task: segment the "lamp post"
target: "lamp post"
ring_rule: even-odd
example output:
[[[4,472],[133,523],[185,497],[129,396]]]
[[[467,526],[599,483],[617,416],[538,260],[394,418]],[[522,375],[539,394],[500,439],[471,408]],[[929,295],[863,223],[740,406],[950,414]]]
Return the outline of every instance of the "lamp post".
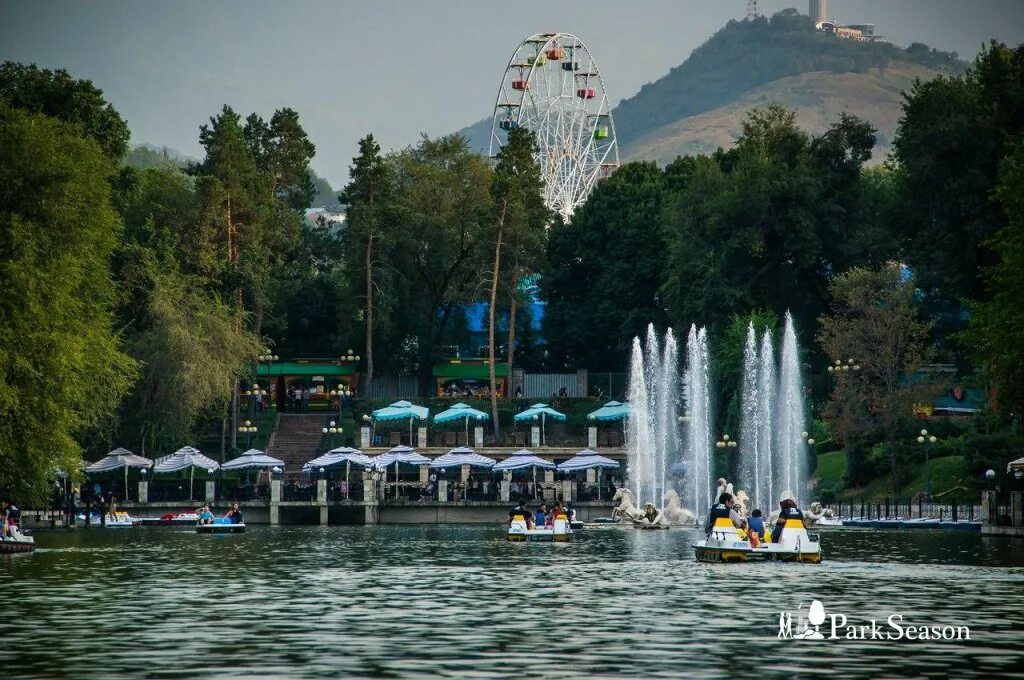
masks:
[[[259,430],[250,420],[246,420],[243,425],[238,427],[238,432],[246,434],[247,442],[246,448],[249,449],[251,448],[251,435]]]
[[[839,359],[835,360],[834,363],[827,367],[828,372],[839,375],[852,371],[856,372],[862,370],[860,365],[854,358],[848,358],[845,362]]]
[[[329,441],[329,449],[333,449],[335,444],[334,435],[343,433],[345,431],[336,422],[332,420],[327,427],[322,428],[322,434],[330,434]]]
[[[931,502],[930,471],[930,453],[931,445],[935,443],[937,439],[934,435],[930,435],[926,429],[922,429],[917,439],[918,443],[924,445],[925,455],[925,480],[924,497],[927,502]]]
[[[351,391],[343,384],[339,383],[336,388],[330,391],[330,395],[337,398],[338,408],[338,421],[340,422],[343,416],[342,405],[342,397],[351,397]]]
[[[722,439],[716,442],[716,447],[721,449],[728,448],[737,448],[737,442],[725,433],[722,437]]]

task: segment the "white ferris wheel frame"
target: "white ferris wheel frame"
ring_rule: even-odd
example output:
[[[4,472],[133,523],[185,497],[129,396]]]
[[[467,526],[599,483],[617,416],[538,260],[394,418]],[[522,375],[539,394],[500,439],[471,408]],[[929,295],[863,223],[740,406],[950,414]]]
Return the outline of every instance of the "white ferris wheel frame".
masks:
[[[501,128],[501,120],[515,120],[515,125],[528,128],[536,134],[539,149],[537,157],[544,183],[544,199],[547,206],[567,219],[584,202],[599,179],[619,167],[619,153],[613,118],[602,76],[587,46],[572,33],[538,33],[521,42],[510,58],[496,96],[488,156],[495,158],[505,142],[506,130]],[[565,54],[561,60],[549,60],[545,53],[560,48]],[[577,90],[594,89],[593,98],[578,97]],[[598,139],[595,133],[600,125],[606,127],[607,137]],[[513,88],[514,81],[524,81],[526,86],[519,90]],[[575,64],[574,70],[564,70],[564,63]]]

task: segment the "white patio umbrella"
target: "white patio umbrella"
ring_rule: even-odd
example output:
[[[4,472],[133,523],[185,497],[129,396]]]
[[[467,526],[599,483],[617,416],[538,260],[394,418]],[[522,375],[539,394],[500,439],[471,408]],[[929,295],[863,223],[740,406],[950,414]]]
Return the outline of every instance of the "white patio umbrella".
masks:
[[[193,499],[193,491],[194,471],[197,467],[211,471],[219,469],[220,465],[215,461],[205,456],[192,446],[185,446],[158,463],[154,468],[154,473],[167,473],[176,472],[188,468],[190,475],[190,500]]]
[[[120,447],[108,453],[104,458],[91,464],[85,468],[87,473],[107,472],[124,467],[125,498],[128,498],[128,472],[129,468],[147,469],[152,466],[153,460],[134,454],[126,449]]]

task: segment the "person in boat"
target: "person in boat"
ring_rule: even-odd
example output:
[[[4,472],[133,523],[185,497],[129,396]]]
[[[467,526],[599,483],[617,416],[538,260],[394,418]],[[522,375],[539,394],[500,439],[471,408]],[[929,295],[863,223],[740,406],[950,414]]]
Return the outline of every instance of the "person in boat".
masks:
[[[793,498],[784,498],[780,503],[780,512],[779,517],[772,532],[771,538],[773,543],[777,543],[780,539],[787,520],[799,520],[803,527],[804,517],[796,502]]]
[[[0,516],[0,537],[5,539],[9,538],[13,538],[13,529],[19,525],[20,521],[20,511],[9,498],[3,502],[3,510]]]
[[[204,504],[198,512],[199,520],[198,520],[200,524],[213,524],[214,517],[208,505],[209,504]]]
[[[509,522],[511,523],[515,516],[519,515],[523,516],[527,524],[527,529],[532,528],[533,522],[533,514],[529,511],[525,500],[520,500],[518,504],[509,513]]]
[[[754,509],[747,521],[748,525],[748,531],[753,534],[757,535],[758,542],[764,541],[766,537],[766,532],[764,520],[760,509]]]
[[[724,492],[719,497],[718,501],[710,510],[708,519],[705,526],[705,532],[710,535],[717,519],[722,518],[729,518],[735,528],[741,528],[743,519],[733,506],[733,497],[730,493]]]
[[[241,511],[239,503],[235,502],[224,516],[231,519],[232,524],[244,524],[243,512]]]
[[[563,506],[561,502],[556,502],[554,506],[550,515],[551,520],[551,524],[553,527],[555,519],[557,519],[559,515],[564,515],[568,521],[569,516],[567,510]]]
[[[541,527],[546,525],[548,515],[546,503],[542,503],[536,514],[535,522],[536,526]]]

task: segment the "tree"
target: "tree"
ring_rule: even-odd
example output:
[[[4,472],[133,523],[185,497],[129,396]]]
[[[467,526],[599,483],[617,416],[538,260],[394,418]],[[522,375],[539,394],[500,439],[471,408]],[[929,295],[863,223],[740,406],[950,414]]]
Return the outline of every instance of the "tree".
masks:
[[[984,301],[990,293],[978,272],[999,262],[990,239],[1006,225],[1006,215],[991,199],[991,192],[999,181],[999,162],[1007,153],[1007,145],[1024,131],[1024,45],[1012,49],[994,41],[979,55],[972,68],[964,76],[944,77],[916,84],[910,93],[904,95],[903,108],[892,150],[899,178],[899,199],[893,221],[904,243],[905,260],[914,271],[941,340],[964,327],[963,298]]]
[[[11,106],[33,113],[43,114],[60,120],[73,126],[80,135],[94,140],[111,159],[119,160],[125,155],[130,135],[128,126],[111,104],[104,99],[103,92],[87,80],[75,80],[65,69],[49,70],[14,62],[5,62],[0,65],[0,98],[6,99]]]
[[[874,143],[874,131],[867,123],[845,115],[820,137],[812,138],[797,127],[793,113],[775,105],[750,111],[735,148],[693,160],[666,202],[663,221],[668,246],[667,269],[663,290],[671,322],[681,327],[697,320],[714,329],[723,329],[733,314],[744,315],[758,308],[780,314],[791,308],[799,328],[812,330],[828,302],[828,283],[834,272],[880,259],[880,250],[890,243],[879,230],[878,214],[885,214],[885,183],[864,180],[862,170]]]
[[[1007,224],[986,244],[999,258],[999,262],[982,270],[987,300],[970,303],[970,323],[963,336],[977,361],[987,364],[988,371],[999,392],[998,407],[1007,415],[1020,414],[1024,409],[1024,352],[1020,340],[1024,335],[1024,305],[1020,302],[1024,287],[1024,143],[1018,143],[1012,154],[1003,161],[1001,168],[1001,180],[995,192],[995,198],[1007,216]]]
[[[519,269],[524,259],[538,250],[550,213],[544,204],[542,192],[543,184],[535,157],[537,147],[534,134],[525,128],[516,128],[509,133],[507,142],[499,153],[491,184],[491,224],[494,254],[492,263],[488,318],[489,383],[494,434],[496,438],[500,436],[497,402],[497,388],[495,372],[495,323],[499,284],[502,279],[502,250],[509,250],[513,264],[508,268],[511,276],[506,275],[507,285],[513,292],[511,310],[514,310],[514,297]],[[514,339],[514,311],[510,311],[510,336],[509,357]]]
[[[369,393],[374,373],[374,292],[382,284],[377,275],[379,268],[375,258],[381,255],[375,251],[375,245],[385,234],[385,212],[390,201],[393,178],[391,168],[380,155],[380,148],[372,135],[368,135],[359,141],[360,152],[350,167],[350,180],[339,199],[347,208],[347,227],[343,238],[346,245],[346,251],[354,255],[358,253],[361,257],[350,262],[349,271],[354,275],[362,274],[365,299],[364,317],[366,370],[363,379],[363,393]]]
[[[394,224],[389,230],[395,236],[396,244],[387,264],[403,285],[395,296],[404,311],[395,332],[406,354],[411,353],[413,367],[418,373],[425,393],[434,361],[438,359],[445,339],[454,336],[453,321],[464,316],[465,306],[478,300],[485,287],[486,276],[482,274],[488,260],[491,171],[486,159],[470,151],[464,138],[453,135],[437,139],[423,138],[417,146],[390,158],[395,174]]]
[[[48,501],[52,480],[58,469],[74,474],[80,469],[81,449],[76,437],[104,428],[130,384],[137,366],[124,352],[112,326],[113,289],[107,263],[119,236],[119,224],[110,203],[113,164],[94,140],[82,138],[77,127],[43,116],[13,109],[0,100],[0,286],[4,291],[0,307],[0,485],[28,505]]]
[[[544,326],[552,367],[558,369],[587,366],[594,370],[612,370],[625,368],[632,338],[643,334],[647,324],[665,325],[664,303],[660,290],[665,274],[665,242],[660,226],[664,190],[662,174],[652,162],[626,163],[613,175],[597,184],[587,202],[578,209],[569,224],[552,227],[547,248],[548,266],[540,283],[548,303],[545,311]],[[665,174],[677,174],[678,166]]]
[[[879,430],[889,452],[893,491],[898,494],[901,482],[896,437],[899,426],[913,418],[913,405],[929,393],[929,387],[915,380],[915,373],[924,360],[929,325],[918,320],[914,282],[898,264],[892,263],[879,269],[853,268],[837,276],[830,286],[833,313],[820,319],[819,343],[831,362],[845,363],[851,357],[860,369],[836,372],[834,386],[826,410],[832,432],[849,446],[863,441]]]
[[[124,434],[138,438],[141,450],[173,447],[192,436],[199,421],[222,415],[230,402],[230,392],[237,377],[262,346],[256,335],[246,331],[238,332],[235,324],[236,314],[230,306],[204,293],[201,280],[160,273],[156,279],[143,323],[144,328],[131,342],[130,350],[143,366],[141,378],[127,406],[129,413],[137,416],[129,419]]]

